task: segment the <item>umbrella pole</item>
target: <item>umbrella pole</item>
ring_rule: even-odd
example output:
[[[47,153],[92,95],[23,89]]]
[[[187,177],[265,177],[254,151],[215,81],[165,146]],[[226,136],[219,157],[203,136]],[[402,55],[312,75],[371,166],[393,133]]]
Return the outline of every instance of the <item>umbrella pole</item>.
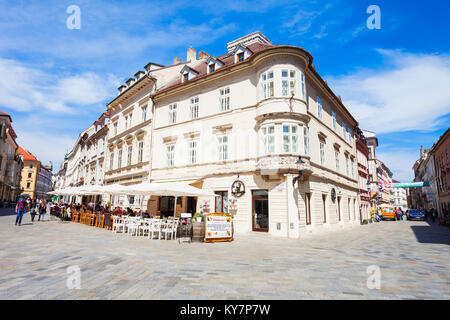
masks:
[[[176,208],[177,200],[177,196],[175,196],[174,205],[174,217],[176,217]]]

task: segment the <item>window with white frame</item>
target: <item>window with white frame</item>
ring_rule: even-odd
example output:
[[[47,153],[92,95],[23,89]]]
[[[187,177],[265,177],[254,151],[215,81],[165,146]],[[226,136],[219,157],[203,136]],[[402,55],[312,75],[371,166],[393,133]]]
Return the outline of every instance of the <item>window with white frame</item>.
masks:
[[[319,96],[317,96],[318,112],[318,118],[322,120],[322,102]]]
[[[188,164],[196,164],[196,163],[197,157],[196,159],[197,151],[197,141],[195,140],[191,140],[193,141],[188,141]]]
[[[220,111],[226,111],[230,109],[230,89],[231,88],[228,87],[220,89],[220,96],[219,100],[220,104]]]
[[[262,74],[261,75],[261,88],[262,98],[264,99],[269,98],[274,96],[274,75],[273,71],[269,71]]]
[[[195,119],[198,118],[199,114],[199,97],[197,96],[190,99],[190,113],[191,119]]]
[[[350,128],[347,129],[348,135],[347,134],[348,138],[348,140],[351,144],[352,142],[352,132]]]
[[[321,138],[319,142],[320,144],[320,161],[321,165],[325,165],[325,140],[324,142]]]
[[[354,165],[354,161],[352,158],[351,163],[351,174],[352,178],[355,178],[355,170]]]
[[[334,112],[332,112],[332,122],[333,130],[336,131],[336,113]]]
[[[142,107],[142,120],[144,123],[147,119],[147,106],[143,106],[145,107]]]
[[[286,124],[284,125],[283,126],[283,152],[286,153],[298,153],[298,125],[294,124]]]
[[[339,171],[340,170],[339,163],[339,152],[336,148],[335,150],[335,159],[336,171]]]
[[[128,116],[125,116],[124,121],[125,119],[125,130],[129,129],[128,128]]]
[[[171,167],[174,166],[174,151],[175,145],[167,145],[166,155],[167,157],[167,166]]]
[[[262,154],[270,154],[275,152],[275,126],[273,125],[267,125],[263,127],[262,127],[260,131],[261,133],[262,151],[261,149]]]
[[[132,146],[130,146],[132,145],[128,146],[128,151],[127,162],[127,166],[130,166],[131,165],[132,155]]]
[[[138,148],[138,163],[141,163],[143,160],[143,151],[144,143],[142,140],[140,143],[139,141]]]
[[[174,103],[174,104],[169,105],[169,123],[171,124],[176,123],[177,109],[177,104]]]
[[[309,128],[305,126],[304,126],[303,130],[304,146],[304,153],[307,155],[309,155],[310,151],[309,138]]]
[[[346,175],[349,176],[350,176],[349,167],[349,159],[347,155],[345,156],[346,170]]]
[[[226,135],[222,135],[217,137],[217,147],[218,145],[217,152],[217,157],[219,161],[226,161],[228,158],[228,136]]]
[[[281,92],[282,96],[295,96],[296,92],[296,85],[295,74],[296,74],[294,70],[282,70],[281,73]]]
[[[113,170],[114,158],[114,153],[112,152],[110,156],[110,170]]]
[[[347,139],[346,133],[347,135],[346,126],[346,125],[343,121],[342,123],[342,127],[344,140],[348,140]]]
[[[120,149],[118,153],[118,168],[121,168],[122,160],[122,149]]]
[[[118,122],[114,123],[113,128],[114,126],[114,136],[116,136],[118,132],[118,123],[116,123]]]
[[[303,72],[301,72],[301,83],[302,97],[305,101],[306,98],[306,88],[305,77]]]

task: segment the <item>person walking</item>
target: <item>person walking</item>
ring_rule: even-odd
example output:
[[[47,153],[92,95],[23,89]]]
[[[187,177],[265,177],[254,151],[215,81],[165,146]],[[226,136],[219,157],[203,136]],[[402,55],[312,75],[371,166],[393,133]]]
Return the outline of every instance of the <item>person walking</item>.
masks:
[[[30,206],[29,207],[29,211],[31,216],[31,220],[33,223],[36,215],[37,206],[37,203],[35,199],[34,198],[31,202]]]
[[[23,215],[25,210],[26,204],[25,200],[21,197],[19,197],[19,199],[16,205],[15,211],[17,215],[15,225],[19,224],[19,227],[21,224]]]
[[[436,216],[436,211],[433,207],[431,210],[431,219],[434,224]]]
[[[44,199],[40,199],[39,204],[39,217],[38,221],[41,221],[41,217],[42,217],[42,221],[44,221],[44,217],[46,208],[45,201]]]

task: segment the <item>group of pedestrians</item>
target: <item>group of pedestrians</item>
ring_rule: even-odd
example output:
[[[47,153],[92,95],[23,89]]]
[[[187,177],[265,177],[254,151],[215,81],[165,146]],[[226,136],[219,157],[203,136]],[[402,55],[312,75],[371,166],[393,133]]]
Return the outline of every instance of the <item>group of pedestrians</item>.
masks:
[[[44,220],[44,216],[46,212],[47,208],[47,202],[43,199],[33,199],[20,197],[16,205],[15,211],[16,215],[16,220],[15,225],[21,225],[24,213],[30,213],[31,217],[31,221],[33,222],[37,214],[38,216],[38,221]]]

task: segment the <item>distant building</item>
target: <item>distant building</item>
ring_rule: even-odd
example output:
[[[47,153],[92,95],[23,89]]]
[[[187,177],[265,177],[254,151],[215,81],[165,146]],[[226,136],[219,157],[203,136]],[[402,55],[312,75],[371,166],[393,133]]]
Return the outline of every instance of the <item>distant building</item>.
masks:
[[[398,207],[405,211],[408,209],[408,189],[406,188],[394,188],[390,189],[390,199],[391,203],[394,207]],[[399,183],[399,181],[393,180],[393,183]]]
[[[414,182],[428,182],[430,186],[426,186],[419,188],[414,188],[414,190],[411,190],[411,199],[413,208],[422,208],[428,210],[433,208],[437,209],[439,201],[438,197],[435,166],[434,156],[430,149],[423,148],[421,145],[420,158],[416,161],[413,167],[414,173],[415,175]]]
[[[449,159],[450,145],[450,128],[446,130],[446,131],[434,145],[431,151],[434,159],[436,184],[437,196],[437,208],[440,215],[450,212],[450,163]]]
[[[23,160],[23,166],[21,174],[21,179],[20,186],[22,191],[21,194],[30,196],[31,199],[44,198],[46,199],[50,197],[46,194],[52,190],[52,163],[46,166],[41,164],[37,157],[27,150],[19,146],[18,149],[18,154],[20,154]]]
[[[18,145],[16,141],[17,137],[15,132],[12,127],[12,121],[11,116],[1,111],[0,112],[0,201],[15,201],[20,193],[20,178],[22,166],[23,166],[22,159],[17,153]]]

